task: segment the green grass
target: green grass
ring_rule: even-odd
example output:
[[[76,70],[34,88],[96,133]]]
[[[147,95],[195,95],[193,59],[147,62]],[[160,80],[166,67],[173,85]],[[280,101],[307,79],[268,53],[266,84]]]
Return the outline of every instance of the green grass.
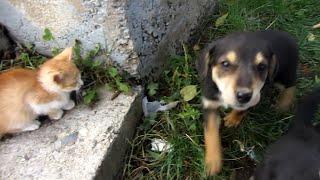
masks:
[[[200,93],[192,101],[180,103],[175,109],[154,115],[144,119],[138,129],[135,137],[131,143],[132,146],[127,156],[127,163],[122,175],[127,179],[206,179],[203,158],[204,154],[203,139],[202,116],[200,105]],[[320,20],[319,10],[320,4],[317,0],[293,0],[289,1],[251,0],[224,0],[219,2],[219,11],[207,21],[206,27],[202,34],[199,45],[203,47],[205,43],[234,31],[265,29],[277,29],[289,32],[298,40],[300,51],[300,60],[299,75],[297,87],[297,98],[301,97],[306,91],[320,83],[320,29],[311,29],[312,25],[317,24]],[[265,148],[283,134],[287,129],[292,116],[291,112],[281,114],[270,107],[275,98],[264,97],[262,102],[251,110],[247,117],[238,128],[233,129],[223,128],[221,133],[224,150],[224,165],[221,173],[211,179],[228,179],[235,170],[240,170],[261,161]],[[196,90],[201,91],[197,80],[197,76],[194,66],[198,52],[189,47],[185,49],[185,55],[175,56],[170,59],[170,69],[164,72],[163,78],[158,82],[153,82],[149,89],[151,99],[162,100],[169,102],[182,99],[179,90],[188,85],[198,85]],[[172,146],[172,150],[168,152],[152,152],[150,143],[153,138],[160,138],[169,142]],[[215,25],[216,19],[228,13],[225,20]],[[316,37],[313,41],[311,37]]]

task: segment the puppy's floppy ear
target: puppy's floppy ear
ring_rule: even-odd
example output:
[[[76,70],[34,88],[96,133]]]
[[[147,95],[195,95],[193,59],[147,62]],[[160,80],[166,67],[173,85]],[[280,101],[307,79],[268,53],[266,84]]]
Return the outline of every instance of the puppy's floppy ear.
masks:
[[[273,54],[270,61],[269,65],[268,74],[268,81],[271,83],[273,83],[273,81],[278,71],[279,67],[279,63],[277,58],[276,55]]]
[[[214,41],[206,46],[205,49],[202,50],[196,64],[197,70],[201,80],[202,80],[207,76],[209,65],[210,60],[217,44],[217,41]]]

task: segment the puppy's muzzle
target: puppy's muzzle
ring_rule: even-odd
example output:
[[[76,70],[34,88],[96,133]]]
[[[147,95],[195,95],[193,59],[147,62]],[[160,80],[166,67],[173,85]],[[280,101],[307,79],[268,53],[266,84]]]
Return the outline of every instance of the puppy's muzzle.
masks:
[[[243,90],[239,90],[236,92],[236,96],[237,100],[240,104],[244,104],[249,102],[251,99],[253,93],[251,92],[253,91]]]

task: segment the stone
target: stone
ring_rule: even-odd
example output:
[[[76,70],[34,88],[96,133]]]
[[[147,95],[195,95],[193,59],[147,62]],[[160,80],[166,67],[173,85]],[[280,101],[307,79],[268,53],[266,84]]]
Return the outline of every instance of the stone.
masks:
[[[76,106],[73,110],[67,111],[63,118],[60,120],[44,124],[37,130],[30,132],[22,133],[6,139],[0,142],[0,157],[1,161],[0,170],[0,179],[92,179],[97,176],[103,179],[114,179],[123,164],[125,153],[128,146],[128,140],[132,138],[135,131],[136,125],[142,114],[141,105],[141,89],[137,89],[133,95],[126,95],[120,94],[117,98],[112,101],[112,92],[100,92],[100,100],[93,109],[83,105]]]
[[[204,17],[210,14],[215,6],[216,0],[147,0],[76,0],[0,0],[0,23],[4,24],[12,35],[15,40],[25,45],[34,44],[37,51],[50,57],[52,48],[64,48],[73,44],[76,39],[80,40],[85,51],[91,50],[99,43],[104,51],[109,54],[107,60],[112,62],[117,65],[123,70],[128,72],[133,76],[141,78],[146,77],[151,74],[156,76],[157,72],[161,72],[170,54],[176,53],[181,47],[181,43],[187,41],[190,35],[194,33]],[[43,41],[42,36],[45,28],[49,28],[55,38],[53,41]]]

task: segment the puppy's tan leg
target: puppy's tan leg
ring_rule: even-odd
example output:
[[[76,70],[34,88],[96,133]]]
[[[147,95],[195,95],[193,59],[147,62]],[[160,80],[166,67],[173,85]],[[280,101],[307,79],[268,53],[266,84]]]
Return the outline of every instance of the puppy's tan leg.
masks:
[[[283,90],[280,94],[279,100],[278,101],[276,105],[277,109],[279,109],[281,111],[287,111],[290,107],[292,104],[294,100],[295,94],[295,86],[291,87],[290,87]]]
[[[224,125],[227,127],[237,127],[240,123],[241,121],[244,117],[246,113],[246,111],[244,111],[232,110],[231,112],[224,117]]]
[[[206,110],[205,125],[204,133],[205,139],[205,155],[206,171],[208,176],[213,175],[219,172],[220,172],[222,164],[222,159],[221,146],[219,132],[219,124],[217,114],[215,110]]]

